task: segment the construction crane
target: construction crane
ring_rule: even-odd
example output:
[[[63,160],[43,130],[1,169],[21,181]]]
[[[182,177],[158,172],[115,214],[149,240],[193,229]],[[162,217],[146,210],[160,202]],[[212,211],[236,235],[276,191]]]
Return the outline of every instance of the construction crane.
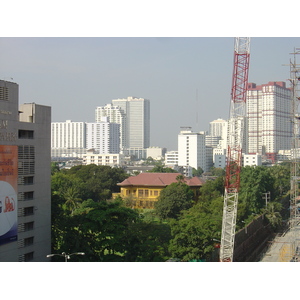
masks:
[[[232,262],[233,259],[235,232],[237,212],[238,196],[240,184],[240,173],[242,161],[242,151],[244,124],[246,113],[246,102],[250,52],[250,38],[244,37],[235,37],[234,60],[234,67],[232,81],[231,97],[230,114],[230,118],[228,124],[228,136],[227,141],[228,143],[225,181],[224,204],[223,208],[222,229],[220,251],[220,262]]]
[[[292,97],[292,104],[291,117],[293,136],[292,135],[291,168],[291,178],[290,201],[290,229],[293,233],[292,238],[292,244],[295,249],[296,235],[296,227],[300,221],[299,204],[299,184],[300,180],[299,167],[299,150],[300,146],[299,133],[299,103],[300,99],[299,94],[300,70],[300,65],[297,64],[296,55],[300,55],[300,48],[296,48],[292,54],[294,56],[292,61],[290,59],[290,72],[291,78],[290,78]]]

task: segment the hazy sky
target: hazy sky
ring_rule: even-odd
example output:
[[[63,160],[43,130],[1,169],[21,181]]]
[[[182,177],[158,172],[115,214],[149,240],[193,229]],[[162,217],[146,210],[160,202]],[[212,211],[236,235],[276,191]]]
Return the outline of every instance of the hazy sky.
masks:
[[[149,99],[151,108],[151,146],[165,147],[169,150],[177,150],[177,137],[181,126],[191,126],[194,131],[207,131],[210,122],[218,118],[228,119],[229,115],[231,82],[233,67],[234,37],[154,38],[150,37],[140,38],[136,37],[104,38],[91,37],[75,38],[52,38],[2,37],[0,41],[0,79],[12,80],[19,84],[19,103],[34,102],[52,107],[52,122],[70,120],[75,121],[94,122],[95,107],[111,103],[111,99],[124,98],[131,96]],[[286,81],[290,77],[288,64],[292,57],[290,53],[300,46],[300,38],[251,37],[251,45],[249,81],[259,84],[275,81]]]

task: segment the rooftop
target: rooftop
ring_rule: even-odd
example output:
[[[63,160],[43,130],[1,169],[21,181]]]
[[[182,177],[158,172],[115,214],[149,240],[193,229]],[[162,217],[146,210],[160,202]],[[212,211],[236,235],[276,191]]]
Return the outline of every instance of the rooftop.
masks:
[[[136,176],[132,176],[126,179],[122,182],[117,184],[120,186],[134,186],[138,185],[149,186],[160,186],[164,187],[169,185],[172,183],[177,182],[177,179],[176,179],[178,175],[183,175],[180,173],[140,173],[140,174]],[[193,177],[191,178],[185,178],[184,181],[187,185],[192,186],[202,186],[204,183],[204,181],[197,177]]]

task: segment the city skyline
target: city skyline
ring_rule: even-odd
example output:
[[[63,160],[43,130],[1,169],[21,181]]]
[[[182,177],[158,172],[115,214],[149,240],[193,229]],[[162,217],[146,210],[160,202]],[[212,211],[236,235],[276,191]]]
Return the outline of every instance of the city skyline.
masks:
[[[137,97],[149,99],[151,104],[150,115],[150,146],[166,147],[169,151],[177,149],[177,138],[181,126],[190,126],[194,132],[209,130],[209,122],[221,118],[226,120],[229,116],[231,83],[233,67],[234,37],[151,38],[95,38],[0,38],[0,48],[2,53],[0,57],[0,78],[19,84],[20,104],[33,102],[52,107],[52,122],[62,122],[69,120],[76,122],[94,122],[94,114],[96,107],[105,105],[118,98]],[[290,53],[300,46],[300,38],[251,37],[249,81],[258,85],[274,81],[286,81],[288,87]]]

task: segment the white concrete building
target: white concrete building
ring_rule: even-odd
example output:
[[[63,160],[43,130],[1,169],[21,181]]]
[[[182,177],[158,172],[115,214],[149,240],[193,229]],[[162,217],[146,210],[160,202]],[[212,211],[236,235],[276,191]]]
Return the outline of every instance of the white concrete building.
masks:
[[[97,153],[94,149],[89,149],[83,156],[83,165],[87,165],[92,164],[109,166],[114,167],[118,167],[122,165],[124,160],[124,155],[122,154],[101,154]]]
[[[50,146],[51,122],[51,108],[33,103],[19,105],[19,87],[16,83],[0,80],[0,115],[1,119],[0,134],[0,162],[1,166],[0,179],[0,262],[40,262],[49,261],[45,256],[51,252],[51,167]]]
[[[227,121],[219,118],[218,119],[211,122],[210,121],[209,128],[209,135],[212,136],[218,136],[223,138],[226,134],[227,132]]]
[[[177,166],[178,164],[178,151],[167,151],[165,154],[165,165],[168,166]]]
[[[122,99],[116,99],[112,100],[113,106],[117,106],[121,108],[122,112],[126,115],[125,128],[122,129],[125,136],[125,141],[124,148],[141,148],[145,149],[150,147],[150,101],[146,99],[133,97],[129,97]]]
[[[104,117],[108,117],[108,121],[111,123],[116,123],[120,125],[120,149],[122,152],[124,148],[127,144],[126,125],[126,115],[122,109],[118,106],[115,106],[111,104],[106,104],[105,106],[101,107],[97,107],[95,111],[95,122],[101,122],[103,116]]]
[[[205,173],[207,170],[206,160],[205,133],[196,133],[192,131],[190,127],[185,127],[187,128],[182,128],[178,137],[178,166],[189,166],[193,168],[198,169],[200,166]]]
[[[72,122],[70,119],[65,122],[51,122],[51,157],[81,157],[85,153],[86,149],[86,124],[83,122]]]
[[[286,86],[285,82],[269,82],[268,84],[264,84],[257,86],[253,83],[248,83],[247,103],[248,131],[247,129],[248,151],[249,154],[254,154],[258,153],[264,155],[273,162],[277,160],[276,156],[279,150],[291,149],[292,125],[290,121],[292,100],[291,99],[291,91]]]
[[[216,136],[206,135],[205,138],[205,142],[207,147],[217,148],[221,140],[221,136]]]
[[[224,169],[226,166],[226,156],[227,150],[225,149],[219,148],[215,148],[213,151],[213,159],[214,167],[216,168],[220,168]]]
[[[102,117],[101,121],[96,123],[86,123],[86,149],[94,149],[100,154],[107,154],[120,153],[120,124],[112,123],[108,122],[108,117]]]
[[[166,151],[166,148],[156,147],[150,147],[146,149],[146,154],[147,158],[150,157],[151,157],[155,160],[159,160],[164,159]]]
[[[262,156],[259,154],[243,154],[242,159],[242,164],[244,167],[249,166],[261,166],[262,164]]]

